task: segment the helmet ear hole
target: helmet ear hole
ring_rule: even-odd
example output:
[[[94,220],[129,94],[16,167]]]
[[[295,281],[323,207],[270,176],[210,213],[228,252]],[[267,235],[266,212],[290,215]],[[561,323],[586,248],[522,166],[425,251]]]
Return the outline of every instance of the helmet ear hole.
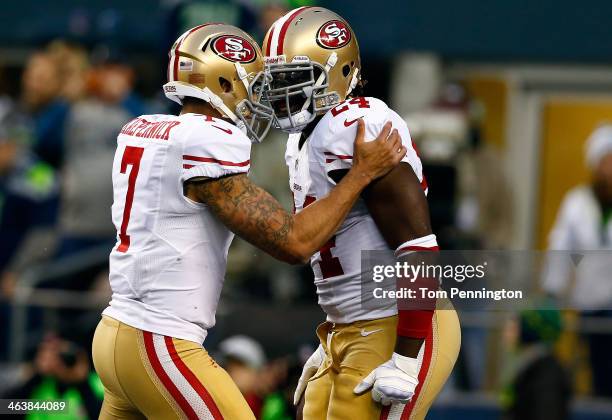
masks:
[[[343,76],[346,77],[350,74],[350,66],[348,65],[344,65],[342,69]]]
[[[228,93],[232,91],[232,84],[226,79],[222,77],[219,77],[219,82],[220,86],[224,93]]]

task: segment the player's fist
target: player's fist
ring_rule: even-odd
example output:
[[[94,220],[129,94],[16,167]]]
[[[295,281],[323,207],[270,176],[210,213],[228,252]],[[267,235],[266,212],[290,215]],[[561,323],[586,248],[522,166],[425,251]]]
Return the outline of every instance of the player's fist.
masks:
[[[393,403],[408,403],[414,394],[415,389],[418,384],[418,359],[412,358],[393,353],[392,358],[375,369],[367,376],[354,388],[353,393],[360,394],[372,387],[372,399],[386,406]]]
[[[322,346],[320,344],[315,351],[308,359],[304,365],[303,370],[298,382],[294,395],[294,405],[298,405],[302,395],[310,378],[315,375],[315,374],[323,362],[325,357],[325,353]]]

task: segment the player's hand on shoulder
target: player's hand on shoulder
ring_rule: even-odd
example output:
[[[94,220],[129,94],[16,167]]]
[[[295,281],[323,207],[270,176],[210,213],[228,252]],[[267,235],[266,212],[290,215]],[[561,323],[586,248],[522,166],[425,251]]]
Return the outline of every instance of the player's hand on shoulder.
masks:
[[[387,405],[397,403],[408,403],[413,396],[418,383],[418,359],[404,356],[393,352],[392,358],[379,366],[367,375],[352,391],[356,394],[360,394],[371,388],[372,399],[386,406]]]
[[[376,139],[372,141],[365,141],[365,124],[363,120],[359,118],[358,123],[357,134],[354,143],[353,166],[353,170],[359,171],[371,180],[378,178],[386,174],[398,164],[405,155],[407,150],[402,144],[401,138],[397,130],[392,129],[392,122],[386,123]]]

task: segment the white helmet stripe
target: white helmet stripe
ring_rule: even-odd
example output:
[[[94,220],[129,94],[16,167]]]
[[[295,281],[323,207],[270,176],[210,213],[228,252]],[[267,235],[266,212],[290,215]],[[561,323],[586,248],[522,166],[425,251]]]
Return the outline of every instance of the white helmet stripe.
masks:
[[[178,75],[176,73],[177,64],[178,56],[178,50],[183,41],[192,30],[188,30],[179,37],[175,43],[176,47],[171,49],[169,54],[170,56],[168,67],[168,81],[173,81],[177,80]]]
[[[220,23],[213,22],[202,24],[190,29],[183,33],[177,40],[175,44],[176,46],[175,48],[171,49],[170,54],[169,64],[168,71],[168,80],[169,82],[178,80],[178,64],[179,56],[178,52],[181,45],[187,37],[192,33],[204,27],[211,25],[219,25]]]
[[[265,55],[267,56],[271,56],[276,55],[272,50],[272,41],[274,34],[276,31],[276,21],[271,27],[268,34],[267,45],[267,47],[265,51]]]
[[[271,41],[270,45],[271,47],[268,53],[269,56],[278,56],[278,41],[281,28],[285,20],[289,17],[290,13],[288,13],[280,19],[274,23],[271,34]]]
[[[169,81],[174,80],[170,78],[173,76],[172,71],[173,58],[172,53],[172,49],[168,54],[168,58],[167,77],[167,81]]]
[[[279,42],[282,36],[283,38],[287,29],[283,30],[283,27],[287,21],[295,16],[300,13],[303,9],[308,8],[308,6],[304,6],[297,9],[292,10],[287,13],[281,18],[276,21],[273,26],[270,33],[271,38],[270,47],[271,47],[268,52],[268,56],[276,56],[282,53],[279,49]]]

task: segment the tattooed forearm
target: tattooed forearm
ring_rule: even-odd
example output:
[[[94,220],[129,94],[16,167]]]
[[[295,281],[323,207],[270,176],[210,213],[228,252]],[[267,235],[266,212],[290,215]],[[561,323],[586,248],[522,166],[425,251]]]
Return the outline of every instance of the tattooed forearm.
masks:
[[[186,182],[185,187],[185,192],[188,197],[196,201],[207,204],[210,208],[223,223],[234,232],[258,247],[276,257],[291,262],[297,258],[292,249],[288,246],[294,223],[293,217],[267,192],[250,181],[245,174],[240,174],[211,180]]]
[[[208,205],[221,222],[237,234],[274,257],[290,263],[304,263],[324,245],[338,229],[367,183],[363,175],[351,170],[328,195],[319,199],[295,215],[289,215],[272,196],[249,180],[245,174],[234,175],[216,179],[190,180],[185,185],[185,194],[191,199]]]

